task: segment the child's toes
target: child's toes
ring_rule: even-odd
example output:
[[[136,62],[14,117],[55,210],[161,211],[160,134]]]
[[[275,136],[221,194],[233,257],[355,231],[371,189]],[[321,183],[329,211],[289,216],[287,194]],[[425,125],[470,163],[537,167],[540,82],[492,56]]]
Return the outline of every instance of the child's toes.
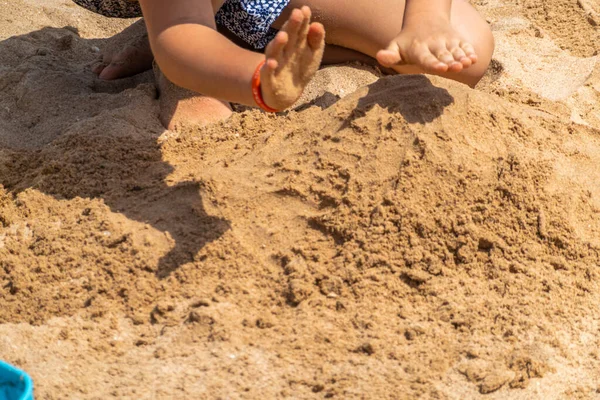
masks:
[[[311,50],[315,51],[319,50],[324,47],[325,31],[324,26],[319,23],[314,23],[310,25],[307,37],[307,41],[309,46]]]
[[[454,56],[447,50],[443,50],[443,51],[439,53],[437,57],[439,61],[440,61],[446,64],[450,67],[451,66],[456,62]]]
[[[400,49],[399,44],[395,41],[390,43],[387,49],[383,49],[378,52],[376,56],[377,61],[384,67],[391,67],[399,64],[402,62],[402,58],[400,54]]]
[[[472,65],[471,59],[467,57],[465,52],[459,47],[457,47],[451,51],[454,58],[457,62],[461,63],[463,67],[467,68]]]
[[[424,69],[428,72],[445,72],[449,70],[449,65],[441,61],[428,50],[423,50],[418,56],[419,63],[422,67]]]
[[[460,46],[466,55],[471,61],[472,65],[476,63],[478,59],[478,57],[473,46],[469,43],[461,43],[461,45]]]

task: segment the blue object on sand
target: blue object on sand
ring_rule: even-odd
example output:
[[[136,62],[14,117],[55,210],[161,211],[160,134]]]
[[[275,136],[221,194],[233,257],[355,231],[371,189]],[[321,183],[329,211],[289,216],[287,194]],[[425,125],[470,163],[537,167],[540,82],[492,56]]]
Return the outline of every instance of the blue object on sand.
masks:
[[[10,365],[0,361],[0,400],[33,400],[33,383],[30,377],[24,372]]]

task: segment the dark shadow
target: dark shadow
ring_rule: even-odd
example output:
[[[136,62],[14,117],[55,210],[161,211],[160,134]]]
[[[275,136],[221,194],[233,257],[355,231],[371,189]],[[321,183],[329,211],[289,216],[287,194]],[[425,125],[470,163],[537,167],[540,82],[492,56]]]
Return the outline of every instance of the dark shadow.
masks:
[[[363,95],[361,90],[344,98],[344,102],[351,101],[358,95],[362,94],[356,106],[351,113],[336,130],[340,130],[350,126],[353,121],[363,116],[376,105],[392,114],[397,113],[401,114],[406,121],[411,124],[424,124],[432,122],[442,115],[445,109],[454,103],[454,97],[444,88],[435,86],[426,75],[387,75],[366,86],[367,93]],[[299,105],[293,110],[299,112],[315,106],[325,110],[335,105],[341,98],[336,94],[326,91],[321,95],[306,103]],[[237,106],[235,111],[244,111],[251,108],[246,106]]]
[[[340,96],[334,94],[328,91],[314,99],[309,102],[300,105],[293,110],[299,112],[300,112],[314,106],[316,106],[324,110],[330,107],[336,103],[340,100]]]
[[[88,67],[108,41],[81,38],[73,27],[63,29],[49,28],[10,38],[0,44],[0,184],[14,194],[32,188],[60,199],[72,199],[77,197],[102,199],[113,211],[123,214],[132,220],[143,222],[170,235],[175,244],[174,248],[160,260],[158,266],[143,266],[156,271],[157,277],[164,278],[183,264],[192,261],[205,245],[217,239],[231,227],[227,220],[207,214],[203,207],[202,196],[210,196],[209,187],[202,182],[185,182],[169,187],[167,178],[174,168],[162,160],[161,145],[156,141],[164,131],[158,119],[158,110],[152,72],[112,82],[100,81]],[[368,92],[350,95],[348,99],[361,94],[355,109],[341,123],[342,127],[349,125],[376,105],[393,113],[399,113],[410,123],[426,124],[440,116],[453,99],[445,89],[435,87],[426,76],[388,76],[368,86]],[[331,106],[335,96],[325,94],[323,108]],[[119,246],[132,238],[115,238],[111,245]]]
[[[327,123],[323,129],[329,135],[333,135],[342,130],[349,128],[362,129],[355,123],[361,118],[365,117],[370,110],[377,106],[391,115],[398,114],[409,124],[423,124],[431,123],[442,115],[447,107],[454,103],[454,97],[444,88],[435,86],[426,75],[394,75],[384,77],[339,101],[340,107],[331,106],[331,111],[336,118],[331,122]],[[390,121],[387,128],[391,128]]]
[[[155,81],[159,92],[158,96],[165,95],[170,100],[165,103],[161,102],[162,109],[161,112],[163,121],[169,127],[177,114],[179,102],[184,102],[197,96],[196,92],[175,85],[168,80],[163,74],[157,64],[153,64]],[[234,35],[226,28],[222,26],[217,26],[217,31],[226,37],[240,47],[250,51],[256,51],[243,41]],[[234,111],[240,111],[252,109],[252,107],[228,103]],[[165,90],[165,88],[169,89],[160,94],[160,90]]]
[[[376,105],[386,110],[391,114],[398,113],[410,124],[426,124],[432,122],[441,116],[446,108],[454,103],[454,99],[446,89],[434,86],[429,78],[424,75],[395,75],[380,79],[372,84],[368,85],[368,93],[360,99],[356,108],[348,123],[364,114]]]
[[[169,187],[167,178],[174,168],[162,160],[161,147],[156,140],[164,131],[158,120],[158,110],[151,72],[115,82],[104,82],[97,79],[88,66],[97,56],[97,48],[102,48],[106,41],[82,39],[74,28],[46,28],[25,35],[12,37],[0,43],[0,184],[14,194],[32,188],[60,199],[87,198],[100,199],[115,212],[124,214],[129,219],[146,223],[170,236],[175,244],[173,249],[160,260],[158,266],[144,265],[140,267],[153,270],[159,278],[164,278],[184,263],[192,261],[204,246],[222,236],[230,227],[229,221],[207,214],[203,206],[203,197],[210,196],[210,189],[202,182],[185,182]],[[108,246],[118,246],[133,239],[126,236],[112,239]],[[84,209],[81,219],[89,217]]]

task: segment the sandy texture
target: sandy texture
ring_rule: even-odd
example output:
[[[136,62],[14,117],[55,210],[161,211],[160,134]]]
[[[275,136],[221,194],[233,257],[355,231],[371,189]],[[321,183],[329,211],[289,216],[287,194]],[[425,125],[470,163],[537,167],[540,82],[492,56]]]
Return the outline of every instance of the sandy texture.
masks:
[[[593,1],[475,1],[492,25],[498,40],[498,53],[489,74],[477,90],[427,76],[377,77],[376,71],[348,66],[322,70],[296,111],[274,116],[255,111],[240,112],[226,123],[202,129],[167,132],[159,124],[155,87],[150,74],[112,83],[98,82],[86,66],[111,35],[130,22],[99,18],[60,0],[32,1],[10,0],[0,10],[0,141],[0,358],[26,369],[35,381],[37,399],[164,398],[276,398],[595,399],[600,397],[600,191],[599,78],[594,51],[600,44],[592,15],[600,7]]]

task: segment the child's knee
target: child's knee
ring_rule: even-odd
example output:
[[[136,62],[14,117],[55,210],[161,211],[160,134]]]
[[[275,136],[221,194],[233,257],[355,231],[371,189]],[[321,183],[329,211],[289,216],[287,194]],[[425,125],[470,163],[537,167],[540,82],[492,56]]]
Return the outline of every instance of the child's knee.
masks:
[[[464,39],[468,41],[473,46],[478,57],[477,63],[473,65],[456,76],[457,80],[473,87],[483,78],[491,62],[495,47],[495,41],[490,26],[477,10],[466,0],[458,0],[453,2],[452,15],[453,21],[456,21],[455,28],[462,34]]]
[[[478,41],[475,45],[477,49],[478,57],[478,62],[472,66],[472,77],[474,83],[470,84],[471,86],[475,86],[483,77],[487,71],[491,63],[495,48],[495,40],[492,31],[488,24],[486,24],[480,29],[480,33]]]
[[[484,77],[490,65],[495,48],[495,41],[491,29],[487,23],[483,23],[478,27],[475,37],[478,38],[471,43],[475,48],[478,58],[477,63],[462,71],[455,79],[472,87],[475,87],[480,80]]]

